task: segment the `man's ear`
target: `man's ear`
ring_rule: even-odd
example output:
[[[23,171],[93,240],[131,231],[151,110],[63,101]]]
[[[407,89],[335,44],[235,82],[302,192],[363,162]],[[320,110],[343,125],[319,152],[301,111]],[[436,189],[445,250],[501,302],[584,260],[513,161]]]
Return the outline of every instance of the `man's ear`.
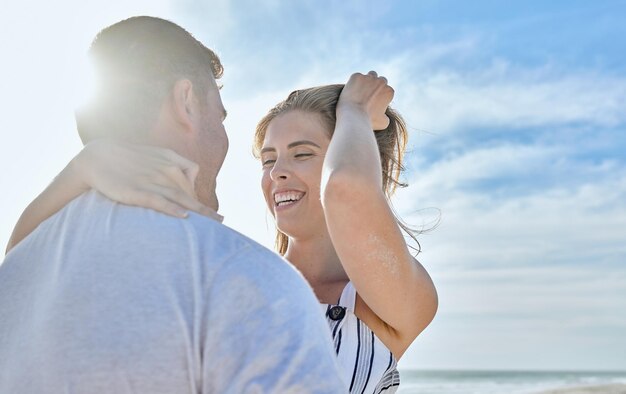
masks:
[[[187,129],[191,130],[194,127],[193,118],[195,111],[195,95],[193,89],[193,84],[187,79],[176,80],[171,92],[171,100],[170,104],[172,113],[175,120]]]

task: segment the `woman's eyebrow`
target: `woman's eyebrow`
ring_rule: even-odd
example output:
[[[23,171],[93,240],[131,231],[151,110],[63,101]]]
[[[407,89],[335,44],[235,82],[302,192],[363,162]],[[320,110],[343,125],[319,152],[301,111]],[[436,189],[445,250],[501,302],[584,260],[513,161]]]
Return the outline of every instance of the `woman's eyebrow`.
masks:
[[[301,141],[297,141],[290,143],[287,147],[290,149],[296,146],[305,145],[310,145],[318,148],[322,148],[319,145],[311,141],[307,140],[299,140]]]
[[[313,146],[318,148],[321,149],[321,147],[317,144],[311,141],[307,140],[299,140],[301,141],[296,141],[289,144],[287,147],[289,149],[296,147],[296,146],[307,145]],[[267,147],[262,149],[260,153],[262,154],[268,152],[275,152],[276,150],[275,148],[271,147]]]
[[[265,147],[267,148],[262,148],[261,152],[260,153],[262,154],[268,152],[275,152],[276,150],[275,148],[269,147]]]

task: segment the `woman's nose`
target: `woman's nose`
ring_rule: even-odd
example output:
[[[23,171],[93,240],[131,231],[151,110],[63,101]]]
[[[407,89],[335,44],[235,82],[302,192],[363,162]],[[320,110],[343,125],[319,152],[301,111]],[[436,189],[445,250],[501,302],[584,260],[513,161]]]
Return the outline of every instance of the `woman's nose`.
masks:
[[[289,170],[285,164],[282,160],[277,160],[272,168],[270,172],[270,176],[273,181],[284,180],[288,178],[289,174]]]

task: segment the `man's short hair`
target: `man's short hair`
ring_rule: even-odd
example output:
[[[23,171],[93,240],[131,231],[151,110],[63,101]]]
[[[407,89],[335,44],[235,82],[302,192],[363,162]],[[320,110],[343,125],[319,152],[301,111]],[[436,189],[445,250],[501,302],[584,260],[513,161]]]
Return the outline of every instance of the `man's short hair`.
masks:
[[[145,135],[154,126],[163,101],[178,80],[187,78],[192,82],[196,95],[200,100],[204,100],[209,86],[209,71],[216,80],[222,76],[223,67],[218,56],[181,27],[169,21],[155,17],[139,16],[124,20],[102,30],[95,38],[89,50],[96,80],[96,87],[92,100],[76,111],[77,128],[84,143],[96,138],[109,137],[135,140],[139,135]]]

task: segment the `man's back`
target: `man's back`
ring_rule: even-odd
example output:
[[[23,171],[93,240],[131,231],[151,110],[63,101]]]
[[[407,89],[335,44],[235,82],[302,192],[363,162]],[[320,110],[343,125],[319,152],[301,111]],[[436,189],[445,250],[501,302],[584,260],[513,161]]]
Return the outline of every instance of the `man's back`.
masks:
[[[78,198],[42,225],[9,253],[0,269],[0,392],[105,393],[340,392],[344,390],[335,368],[334,356],[327,327],[319,311],[319,305],[299,274],[271,252],[217,222],[193,214],[186,220],[171,218],[152,211],[115,204],[93,191]]]

